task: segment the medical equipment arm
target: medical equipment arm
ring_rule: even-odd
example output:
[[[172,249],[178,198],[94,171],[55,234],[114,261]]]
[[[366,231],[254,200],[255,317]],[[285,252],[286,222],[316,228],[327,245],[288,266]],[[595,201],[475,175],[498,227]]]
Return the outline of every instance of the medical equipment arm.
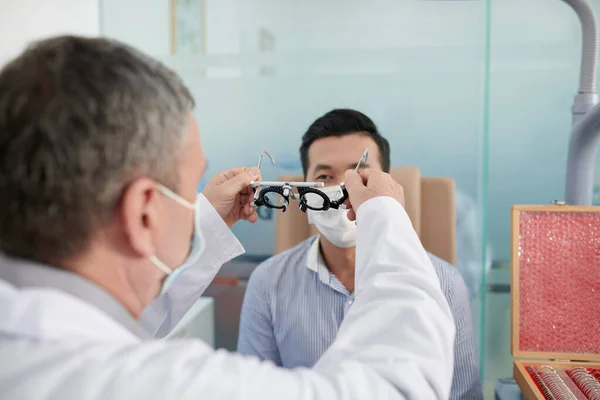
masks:
[[[579,89],[572,107],[573,129],[570,135],[567,165],[565,199],[568,204],[579,205],[591,205],[595,164],[597,148],[600,141],[600,132],[593,121],[598,119],[598,111],[595,107],[598,102],[598,97],[596,93],[596,73],[598,54],[598,33],[595,15],[589,0],[562,0],[571,6],[580,19],[582,28],[582,54]]]
[[[598,54],[598,33],[595,15],[592,6],[588,0],[562,0],[566,3],[575,11],[581,23],[582,33],[582,51],[580,73],[580,82],[579,87],[572,110],[573,116],[573,124],[579,122],[583,117],[598,101],[598,97],[596,94],[596,73]]]
[[[592,199],[594,180],[594,174],[597,150],[600,143],[600,105],[597,105],[585,115],[584,119],[575,125],[571,134],[569,145],[566,181],[566,195],[565,200],[567,204],[576,205],[592,205]]]

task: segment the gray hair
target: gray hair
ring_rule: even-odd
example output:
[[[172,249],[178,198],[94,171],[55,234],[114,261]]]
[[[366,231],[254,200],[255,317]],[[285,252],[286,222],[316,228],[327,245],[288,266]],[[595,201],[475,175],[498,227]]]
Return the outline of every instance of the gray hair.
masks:
[[[110,221],[125,189],[137,177],[148,176],[175,190],[178,183],[176,162],[193,104],[191,95],[179,77],[159,62],[123,44],[108,39],[62,36],[35,43],[0,71],[0,251],[10,255],[58,265],[85,250],[93,236]]]

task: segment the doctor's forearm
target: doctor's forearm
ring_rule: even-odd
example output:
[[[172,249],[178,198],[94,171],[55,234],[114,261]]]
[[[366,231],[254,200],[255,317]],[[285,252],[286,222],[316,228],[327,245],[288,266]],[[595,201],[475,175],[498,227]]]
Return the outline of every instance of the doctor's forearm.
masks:
[[[451,385],[455,328],[448,305],[441,291],[438,278],[404,210],[396,201],[389,198],[376,198],[365,203],[358,211],[358,230],[356,282],[356,299],[340,328],[337,338],[313,369],[300,368],[289,370],[278,368],[271,362],[259,362],[258,358],[224,353],[207,352],[206,346],[198,343],[181,346],[181,354],[175,357],[180,364],[169,370],[172,374],[160,384],[164,391],[216,398],[260,398],[264,400],[352,400],[375,399],[397,400],[448,399]],[[139,381],[146,385],[147,379],[133,371]],[[217,377],[229,377],[227,383]]]

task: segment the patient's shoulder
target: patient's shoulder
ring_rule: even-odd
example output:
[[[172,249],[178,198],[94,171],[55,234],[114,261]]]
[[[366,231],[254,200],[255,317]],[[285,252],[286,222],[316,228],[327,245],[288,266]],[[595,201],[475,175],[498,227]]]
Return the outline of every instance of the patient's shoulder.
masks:
[[[260,281],[264,283],[269,282],[277,281],[285,277],[293,278],[294,274],[291,271],[297,271],[300,267],[305,266],[308,253],[317,236],[315,236],[305,240],[294,247],[268,258],[256,267],[252,273],[251,277],[251,281]]]
[[[439,278],[442,290],[449,301],[456,297],[462,297],[467,292],[466,285],[462,276],[459,271],[455,266],[440,258],[430,253],[427,254],[429,255],[435,270]]]

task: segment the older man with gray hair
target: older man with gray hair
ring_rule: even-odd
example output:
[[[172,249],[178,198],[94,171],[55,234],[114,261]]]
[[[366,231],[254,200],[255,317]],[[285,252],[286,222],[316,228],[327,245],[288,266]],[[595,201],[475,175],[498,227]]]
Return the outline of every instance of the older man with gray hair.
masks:
[[[197,340],[152,340],[166,335],[197,299],[223,263],[244,251],[228,227],[242,219],[255,221],[250,182],[260,178],[258,171],[242,167],[216,174],[198,197],[195,191],[206,166],[189,92],[178,76],[158,62],[125,45],[110,40],[64,36],[35,43],[0,71],[0,325],[0,398],[57,399],[443,399],[448,397],[452,375],[454,324],[436,274],[403,209],[403,189],[382,171],[347,172],[349,218],[357,220],[356,301],[339,330],[337,339],[312,369],[283,370],[254,358],[214,351]]]

